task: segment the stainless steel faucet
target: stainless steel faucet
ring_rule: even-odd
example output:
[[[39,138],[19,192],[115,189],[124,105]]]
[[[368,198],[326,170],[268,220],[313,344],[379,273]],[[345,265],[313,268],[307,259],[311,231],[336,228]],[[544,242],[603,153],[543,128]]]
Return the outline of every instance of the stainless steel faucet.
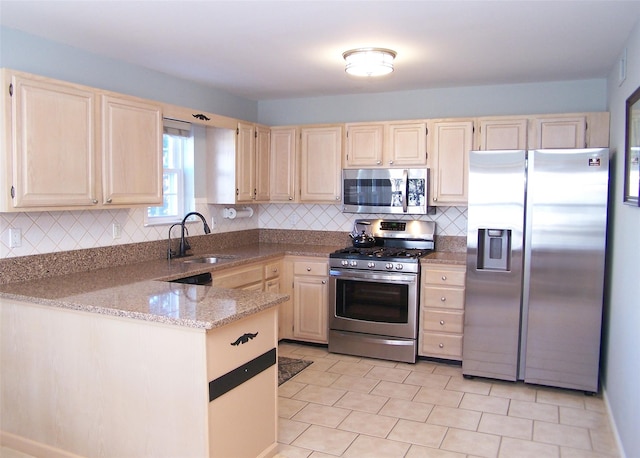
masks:
[[[185,238],[185,230],[188,236],[188,231],[185,226],[187,219],[191,216],[198,216],[202,220],[205,234],[210,234],[211,232],[209,227],[204,216],[197,212],[190,212],[186,214],[181,223],[177,223],[170,226],[169,231],[169,238],[168,259],[175,257],[183,257],[187,255],[186,252],[190,250],[190,246],[188,242]],[[171,249],[171,232],[172,228],[177,225],[181,225],[181,236],[178,252],[176,255]]]

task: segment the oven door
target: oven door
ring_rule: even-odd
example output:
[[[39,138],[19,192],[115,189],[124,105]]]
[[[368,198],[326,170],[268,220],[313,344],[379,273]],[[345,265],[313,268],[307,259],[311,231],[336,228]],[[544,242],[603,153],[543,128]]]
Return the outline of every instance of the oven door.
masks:
[[[418,274],[410,273],[384,272],[332,269],[330,273],[330,307],[329,326],[331,330],[347,331],[413,339],[417,337]]]

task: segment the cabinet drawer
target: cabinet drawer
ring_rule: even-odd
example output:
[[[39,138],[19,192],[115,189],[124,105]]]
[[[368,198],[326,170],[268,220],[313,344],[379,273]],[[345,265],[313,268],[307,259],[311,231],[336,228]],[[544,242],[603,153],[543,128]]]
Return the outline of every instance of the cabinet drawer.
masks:
[[[432,331],[456,333],[462,334],[463,330],[463,312],[442,311],[422,310],[422,326],[425,331]]]
[[[227,325],[207,331],[206,343],[207,351],[207,375],[209,381],[229,372],[270,350],[276,346],[277,338],[277,308],[274,307]]]
[[[213,286],[232,289],[247,286],[256,283],[260,283],[260,289],[263,276],[263,269],[262,265],[256,265],[235,269],[231,269],[220,272],[219,273],[214,271],[212,274],[212,282]]]
[[[328,262],[310,262],[298,261],[294,263],[294,275],[311,275],[324,276],[328,275]]]
[[[428,287],[421,290],[421,301],[423,307],[455,309],[460,310],[464,309],[464,289],[460,288],[442,288]]]
[[[460,360],[462,356],[462,335],[450,335],[432,332],[425,332],[421,335],[420,350],[419,354],[423,356],[430,356],[443,358]]]
[[[266,264],[264,270],[264,277],[265,279],[269,279],[274,278],[279,276],[281,271],[281,261],[274,261],[276,262],[271,262]]]
[[[423,284],[455,286],[465,286],[465,281],[466,271],[463,269],[458,270],[448,269],[433,269],[429,268],[422,271]]]

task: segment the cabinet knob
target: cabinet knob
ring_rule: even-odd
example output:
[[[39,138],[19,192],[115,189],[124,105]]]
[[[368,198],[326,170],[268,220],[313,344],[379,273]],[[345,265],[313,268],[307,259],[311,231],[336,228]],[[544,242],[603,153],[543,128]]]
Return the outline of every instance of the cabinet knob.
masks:
[[[97,204],[98,204],[98,200],[97,199],[93,199],[92,202],[94,205]]]
[[[312,270],[310,269],[312,268],[308,267],[306,268],[307,272],[310,272]]]
[[[447,279],[448,278],[444,275],[441,277],[442,281],[446,281]]]
[[[435,202],[438,200],[437,197],[434,196],[433,199],[434,203]]]
[[[442,343],[441,342],[438,346],[440,347],[438,348],[442,348],[440,349],[444,348],[444,344]]]
[[[340,200],[340,196],[336,196],[336,200],[339,201]]]
[[[322,282],[321,282],[323,285],[326,284],[326,280],[322,280]]]
[[[443,302],[447,301],[446,300],[446,297],[442,296],[440,300]]]
[[[293,198],[292,196],[288,196],[290,197],[288,198],[290,201],[294,199]]]
[[[112,199],[110,198],[109,198],[105,201],[108,203],[112,203]]]
[[[444,325],[445,323],[445,321],[444,320],[440,320],[440,325]]]
[[[389,165],[393,165],[394,161],[392,160],[390,160],[389,163]]]
[[[378,160],[376,163],[377,165],[381,165],[382,161]]]

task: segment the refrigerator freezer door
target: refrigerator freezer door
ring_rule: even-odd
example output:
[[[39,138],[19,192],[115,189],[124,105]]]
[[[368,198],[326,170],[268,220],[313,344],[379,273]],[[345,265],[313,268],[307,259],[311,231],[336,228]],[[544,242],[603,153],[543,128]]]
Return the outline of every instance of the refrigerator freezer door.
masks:
[[[600,348],[608,187],[608,149],[591,149],[587,150],[537,150],[529,153],[528,172],[527,218],[530,246],[525,255],[528,259],[530,275],[527,320],[523,334],[526,338],[524,377],[525,382],[597,392]]]
[[[467,253],[467,270],[465,294],[465,319],[463,345],[463,374],[508,380],[517,380],[521,308],[522,265],[525,198],[525,151],[474,151],[470,153]]]

